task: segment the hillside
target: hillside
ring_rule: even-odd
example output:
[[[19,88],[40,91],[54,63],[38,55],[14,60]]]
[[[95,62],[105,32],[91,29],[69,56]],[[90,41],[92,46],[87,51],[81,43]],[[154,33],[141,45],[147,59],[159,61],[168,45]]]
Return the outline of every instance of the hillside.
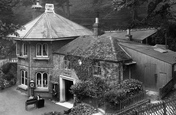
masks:
[[[112,4],[111,0],[70,0],[71,7],[70,8],[71,16],[71,20],[72,20],[85,26],[86,26],[91,29],[94,22],[94,18],[96,17],[96,13],[97,11],[99,12],[100,22],[104,30],[116,29],[126,27],[130,22],[132,17],[131,16],[132,13],[130,9],[121,9],[123,10],[116,12],[118,11],[113,11]],[[145,5],[137,8],[141,10],[138,10],[139,17],[143,17],[146,16],[146,11],[147,9]]]

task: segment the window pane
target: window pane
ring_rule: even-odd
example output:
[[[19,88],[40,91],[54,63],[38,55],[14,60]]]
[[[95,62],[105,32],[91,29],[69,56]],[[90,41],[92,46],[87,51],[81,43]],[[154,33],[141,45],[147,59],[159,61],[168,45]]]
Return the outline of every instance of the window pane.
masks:
[[[27,46],[28,45],[24,44],[24,55],[27,55]]]
[[[21,84],[24,84],[24,71],[21,71],[21,76],[22,80],[21,78]]]
[[[48,78],[46,73],[44,73],[43,76],[43,87],[47,87],[48,83],[47,81],[48,81],[47,77]]]
[[[40,56],[42,55],[42,48],[41,44],[38,44],[37,47],[37,55]]]
[[[29,84],[27,82],[27,71],[25,71],[25,85]]]
[[[47,44],[43,44],[43,56],[47,56]]]
[[[41,73],[37,73],[37,87],[41,87]]]

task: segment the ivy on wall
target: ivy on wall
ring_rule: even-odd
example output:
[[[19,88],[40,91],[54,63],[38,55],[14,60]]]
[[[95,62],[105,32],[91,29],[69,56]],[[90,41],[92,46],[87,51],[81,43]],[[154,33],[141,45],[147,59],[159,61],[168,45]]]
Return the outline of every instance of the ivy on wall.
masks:
[[[93,74],[93,60],[92,60],[88,58],[81,57],[75,56],[67,55],[64,57],[65,59],[70,61],[70,65],[71,69],[74,69],[76,73],[77,74],[79,79],[83,81],[87,80],[88,79],[92,78]]]

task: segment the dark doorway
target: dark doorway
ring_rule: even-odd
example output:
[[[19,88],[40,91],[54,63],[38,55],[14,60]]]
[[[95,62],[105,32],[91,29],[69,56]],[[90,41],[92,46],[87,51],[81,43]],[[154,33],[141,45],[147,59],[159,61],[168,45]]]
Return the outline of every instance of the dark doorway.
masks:
[[[73,81],[65,80],[65,100],[67,101],[71,101],[73,99],[73,95],[70,91],[70,87],[73,85]]]

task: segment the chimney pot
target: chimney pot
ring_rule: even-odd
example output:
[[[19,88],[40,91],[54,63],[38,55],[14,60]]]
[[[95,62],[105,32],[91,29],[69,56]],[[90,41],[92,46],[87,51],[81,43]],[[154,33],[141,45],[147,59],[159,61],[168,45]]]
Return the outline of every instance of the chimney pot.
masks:
[[[131,31],[132,30],[128,29],[127,30],[126,38],[130,40],[131,42],[132,38]]]

